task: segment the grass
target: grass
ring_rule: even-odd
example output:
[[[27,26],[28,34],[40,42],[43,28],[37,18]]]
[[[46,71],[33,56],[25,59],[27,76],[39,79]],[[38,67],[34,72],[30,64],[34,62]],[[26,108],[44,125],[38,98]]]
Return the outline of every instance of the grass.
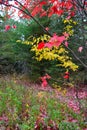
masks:
[[[6,81],[2,79],[0,79],[0,130],[2,130],[3,127],[7,130],[48,130],[48,128],[51,130],[83,130],[83,128],[86,128],[86,125],[85,125],[82,117],[84,116],[81,113],[77,114],[73,112],[70,108],[68,108],[66,104],[59,101],[59,99],[55,96],[55,92],[53,91],[43,91],[31,86],[26,87],[15,82],[15,80],[8,80]]]

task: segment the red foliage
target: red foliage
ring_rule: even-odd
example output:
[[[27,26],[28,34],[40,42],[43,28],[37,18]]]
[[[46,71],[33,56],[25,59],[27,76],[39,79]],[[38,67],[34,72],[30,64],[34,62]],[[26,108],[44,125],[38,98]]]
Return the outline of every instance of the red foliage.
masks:
[[[77,10],[76,3],[77,5],[76,1],[72,0],[60,0],[62,1],[58,0],[48,0],[50,1],[44,0],[25,0],[21,1],[14,1],[14,4],[12,1],[12,5],[18,7],[19,9],[18,15],[21,17],[26,18],[31,18],[25,14],[24,14],[23,10],[24,11],[26,12],[27,10],[33,15],[31,16],[36,16],[38,13],[40,17],[41,15],[41,17],[44,16],[48,15],[49,17],[53,15],[54,14],[56,14],[60,16],[61,15],[65,13],[67,14],[66,16],[74,17],[75,15],[75,11]],[[0,0],[0,3],[9,4],[9,2],[10,1],[6,0],[3,2],[3,0]],[[85,8],[87,6],[87,2],[86,1],[83,3],[84,5]],[[45,6],[47,8],[42,8]],[[23,11],[20,10],[22,9]]]
[[[6,31],[10,30],[11,26],[9,25],[5,25],[5,31]]]
[[[0,121],[3,121],[8,122],[8,118],[4,115],[3,115],[0,117]]]
[[[69,72],[65,72],[65,75],[69,75]]]
[[[72,0],[67,0],[63,1],[57,0],[48,0],[50,1],[45,0],[39,1],[41,0],[33,0],[35,1],[29,0],[23,0],[22,2],[20,1],[21,2],[13,1],[15,2],[11,4],[14,6],[14,5],[20,9],[24,10],[23,11],[22,11],[20,10],[19,9],[18,14],[20,17],[27,18],[31,18],[25,14],[23,13],[25,12],[22,12],[26,10],[26,9],[33,15],[31,16],[36,16],[38,13],[40,17],[41,15],[41,17],[44,16],[48,15],[49,17],[53,15],[54,14],[56,14],[60,16],[61,15],[65,13],[66,11],[68,16],[69,11],[70,13],[71,11],[70,15],[72,18],[75,14],[75,5],[72,4]],[[9,4],[9,1],[8,0],[3,3],[8,4]],[[46,9],[42,7],[44,7],[45,5]],[[1,0],[0,0],[1,3],[3,1]],[[21,5],[23,6],[20,6]]]
[[[45,47],[52,48],[54,46],[59,47],[65,40],[65,36],[58,36],[55,34],[54,33],[53,37],[50,38],[49,42],[45,44]]]
[[[64,78],[65,79],[69,79],[69,75],[65,75]]]
[[[18,27],[15,25],[13,25],[12,28],[16,29]]]
[[[49,119],[48,126],[46,123],[44,119],[48,118],[48,116],[45,108],[41,106],[40,109],[40,114],[39,114],[35,124],[34,130],[59,130],[57,125],[54,121]]]
[[[40,78],[42,82],[41,86],[45,88],[45,86],[46,88],[48,84],[47,79],[51,79],[51,75],[50,77],[48,74],[44,74],[46,75],[41,77]]]
[[[69,79],[69,72],[65,72],[65,74],[63,78],[65,79]]]
[[[9,31],[11,28],[11,26],[9,25],[5,25],[5,31]],[[15,25],[13,25],[12,28],[15,29],[18,27]]]
[[[38,45],[37,49],[43,49],[44,47],[45,42],[44,44],[44,42],[40,42]]]

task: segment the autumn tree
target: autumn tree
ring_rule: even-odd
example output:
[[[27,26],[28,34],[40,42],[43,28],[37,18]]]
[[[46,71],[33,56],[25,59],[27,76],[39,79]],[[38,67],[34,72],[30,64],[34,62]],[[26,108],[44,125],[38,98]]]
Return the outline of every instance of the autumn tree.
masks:
[[[79,61],[82,66],[87,70],[87,56],[86,51],[87,47],[86,38],[87,38],[85,34],[87,29],[86,25],[87,15],[87,1],[85,0],[51,0],[47,1],[39,0],[22,0],[24,1],[18,0],[0,0],[0,3],[3,10],[5,6],[6,6],[9,11],[13,11],[13,14],[16,10],[17,8],[18,12],[17,12],[19,17],[30,19],[31,18],[42,28],[45,33],[54,38],[54,34],[50,31],[52,30],[48,30],[40,23],[41,22],[37,20],[37,16],[41,17],[46,16],[50,18],[54,15],[59,19],[60,19],[61,17],[65,24],[65,30],[60,34],[58,34],[56,35],[62,36],[63,39],[61,43],[60,42],[60,46],[61,44],[65,47],[66,47],[69,52],[70,50],[71,55],[73,55],[76,60]],[[66,42],[63,41],[65,41],[64,38],[66,37],[64,33],[64,31],[65,31],[68,37],[67,38]],[[76,24],[77,27],[78,26],[77,30],[74,30],[73,26]],[[72,43],[71,39],[75,39],[74,43]],[[78,30],[80,33],[80,35],[78,33],[78,37],[77,35]],[[81,44],[78,43],[81,42]],[[54,44],[51,45],[54,46]],[[9,13],[8,16],[9,18]],[[78,40],[79,39],[81,40]],[[43,45],[42,46],[43,48]],[[74,48],[76,49],[73,49]],[[80,36],[80,38],[79,37]]]

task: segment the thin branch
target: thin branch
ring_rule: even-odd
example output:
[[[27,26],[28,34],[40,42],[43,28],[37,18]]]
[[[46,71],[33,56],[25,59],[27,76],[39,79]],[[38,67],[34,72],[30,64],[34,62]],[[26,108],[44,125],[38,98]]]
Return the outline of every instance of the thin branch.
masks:
[[[87,65],[83,63],[83,61],[75,54],[73,50],[68,47],[66,48],[72,53],[76,60],[77,59],[86,69],[87,67]],[[64,44],[63,45],[66,47]]]
[[[22,11],[31,17],[43,30],[44,31],[48,34],[52,36],[51,32],[50,34],[49,31],[47,31],[43,25],[34,17],[32,16],[28,9],[19,2],[20,1],[14,0],[17,2],[26,10],[24,11]]]
[[[50,34],[49,31],[45,29],[45,28],[37,19],[33,17],[29,11],[19,2],[16,0],[14,1],[18,2],[25,10],[22,9],[14,5],[8,4],[10,5],[8,5],[4,3],[0,2],[0,4],[2,4],[6,6],[11,6],[21,11],[25,14],[32,18],[43,30],[45,32],[51,36],[52,36],[51,32]]]

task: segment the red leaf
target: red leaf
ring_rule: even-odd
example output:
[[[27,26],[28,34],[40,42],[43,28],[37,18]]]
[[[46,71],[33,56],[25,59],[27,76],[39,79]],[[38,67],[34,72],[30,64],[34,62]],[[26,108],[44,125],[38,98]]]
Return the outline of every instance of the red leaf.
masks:
[[[57,13],[59,16],[63,14],[65,12],[63,10],[59,10],[58,12],[57,10]]]
[[[49,47],[47,48],[51,49],[53,45],[49,42],[45,44],[45,47]]]
[[[40,2],[41,5],[46,5],[48,3],[45,1]]]
[[[56,15],[58,11],[58,10],[56,5],[55,5],[51,8]]]
[[[47,12],[43,10],[40,15],[40,17],[46,16],[47,14]]]
[[[15,1],[15,4],[18,5],[18,2]]]
[[[9,25],[5,25],[5,31],[6,31],[10,30],[11,26]]]
[[[48,85],[47,80],[44,80],[42,83],[42,87],[46,87]]]
[[[73,10],[70,14],[71,17],[74,17],[75,16],[75,12]]]
[[[69,10],[73,7],[72,3],[68,1],[67,3],[66,1],[66,5],[65,5],[67,10]]]
[[[42,7],[39,5],[35,7],[31,14],[33,15],[31,16],[34,16],[38,14],[38,12],[41,12],[42,11]]]
[[[12,28],[16,29],[18,27],[15,25],[13,25]]]
[[[45,44],[43,43],[45,42],[40,42],[38,45],[37,49],[43,49]]]
[[[53,37],[52,36],[49,42],[53,45],[51,46],[54,46],[59,47],[64,40],[65,40],[65,36],[57,36],[55,33]]]
[[[68,43],[69,42],[65,41],[65,46],[68,47]]]
[[[78,52],[82,52],[83,48],[82,46],[78,48]]]
[[[65,75],[69,75],[69,72],[65,72]]]
[[[48,32],[49,28],[48,27],[45,28]]]
[[[46,73],[46,78],[49,79],[51,79],[51,76],[47,74]]]
[[[64,78],[65,79],[69,79],[69,75],[65,75]]]

